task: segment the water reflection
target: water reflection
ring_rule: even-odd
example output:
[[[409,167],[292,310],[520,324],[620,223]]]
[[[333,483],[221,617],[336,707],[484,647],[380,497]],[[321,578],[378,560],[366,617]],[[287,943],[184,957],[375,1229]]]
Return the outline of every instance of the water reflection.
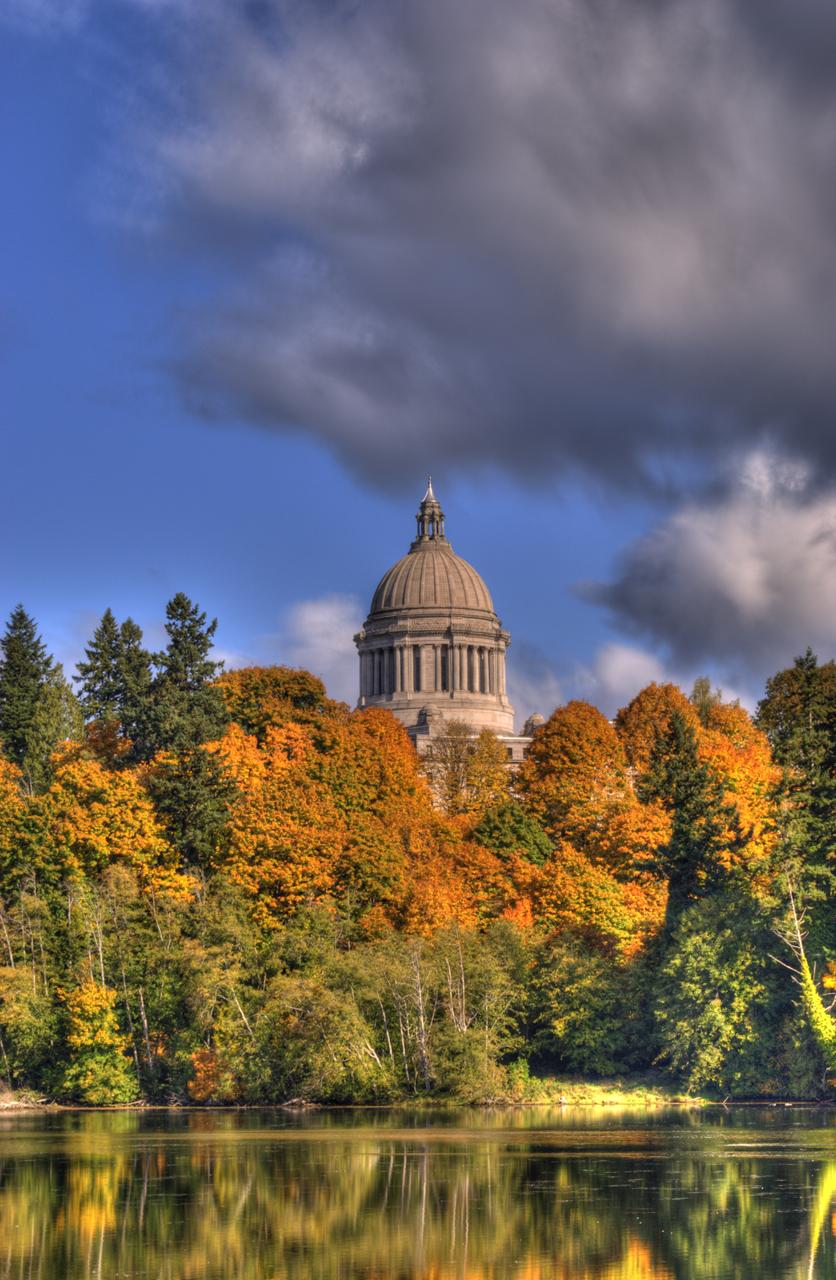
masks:
[[[573,1112],[556,1113],[313,1113],[68,1113],[1,1118],[0,1123],[0,1276],[110,1277],[142,1274],[177,1279],[233,1276],[238,1280],[339,1276],[369,1280],[640,1280],[836,1277],[836,1137],[833,1116],[812,1112],[661,1113]]]

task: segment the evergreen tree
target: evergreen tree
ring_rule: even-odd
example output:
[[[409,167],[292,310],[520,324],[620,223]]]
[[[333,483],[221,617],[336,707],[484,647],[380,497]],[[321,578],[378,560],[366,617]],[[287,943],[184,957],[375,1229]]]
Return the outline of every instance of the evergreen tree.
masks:
[[[38,635],[35,623],[20,603],[12,612],[5,633],[0,642],[0,741],[8,757],[18,765],[22,762],[26,749],[26,735],[47,678],[52,668],[52,659]]]
[[[658,739],[651,756],[649,769],[638,790],[642,801],[657,800],[672,818],[671,838],[657,849],[645,868],[668,881],[667,923],[669,930],[688,906],[715,893],[727,879],[728,855],[738,851],[745,845],[737,806],[725,800],[723,784],[708,764],[700,761],[694,729],[681,712],[673,711],[667,733]]]
[[[50,762],[51,754],[59,744],[68,740],[79,741],[83,735],[84,723],[81,709],[69,683],[64,676],[62,664],[58,663],[49,672],[25,735],[25,750],[21,764],[25,785],[30,795],[40,794],[48,789],[54,777]]]
[[[165,824],[169,840],[178,850],[185,866],[212,869],[225,845],[231,805],[238,792],[237,786],[225,771],[217,755],[201,748],[183,750],[167,758],[157,768],[149,785],[156,811]]]
[[[132,712],[129,733],[134,743],[134,753],[138,758],[149,759],[160,750],[172,752],[195,748],[219,738],[231,720],[220,691],[211,684],[223,667],[223,663],[213,661],[209,655],[217,625],[217,618],[207,625],[206,615],[181,592],[168,603],[166,610],[169,643],[164,651],[153,655],[152,662],[156,672],[145,693],[138,693]]]
[[[784,770],[776,798],[782,815],[781,860],[808,905],[832,891],[836,845],[836,665],[833,661],[820,665],[809,647],[805,655],[796,658],[792,667],[783,670],[767,681],[766,694],[758,705],[756,723],[769,737],[775,758]],[[815,910],[810,922],[814,937],[820,940]]]
[[[780,764],[800,770],[811,776],[821,764],[828,751],[836,714],[836,664],[832,660],[820,666],[816,657],[808,646],[805,656],[796,657],[792,666],[781,671],[767,681],[765,697],[759,702],[755,722],[768,736],[776,759]]]
[[[152,655],[155,674],[145,693],[138,697],[125,727],[133,743],[133,757],[148,760],[161,751],[166,754],[149,781],[150,793],[172,840],[187,865],[208,865],[222,840],[228,817],[228,807],[237,789],[226,773],[217,755],[204,749],[204,744],[220,738],[231,719],[219,689],[211,684],[224,665],[208,657],[217,625],[216,619],[207,625],[206,615],[181,592],[168,603],[166,629],[170,641],[165,651]]]
[[[85,649],[87,660],[78,663],[76,669],[81,686],[80,702],[89,719],[105,722],[120,720],[124,726],[132,717],[148,690],[151,678],[151,654],[142,647],[142,631],[130,617],[119,626],[109,607],[95,632],[90,646]]]

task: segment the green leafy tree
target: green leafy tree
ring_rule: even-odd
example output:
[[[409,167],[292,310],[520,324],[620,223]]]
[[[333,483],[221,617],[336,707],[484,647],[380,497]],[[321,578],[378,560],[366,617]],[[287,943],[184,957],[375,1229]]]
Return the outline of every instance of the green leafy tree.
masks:
[[[12,612],[4,635],[0,642],[0,741],[8,757],[18,765],[22,763],[26,750],[26,736],[52,665],[52,660],[38,634],[35,623],[20,603]]]
[[[724,785],[707,763],[700,761],[694,729],[681,712],[673,711],[667,732],[658,739],[651,754],[650,766],[639,788],[641,800],[657,800],[672,818],[670,840],[657,848],[644,867],[668,882],[667,927],[671,928],[685,909],[694,902],[717,892],[727,881],[730,856],[740,851],[746,843],[736,805],[724,799]]]
[[[40,794],[48,789],[54,778],[50,757],[57,746],[64,741],[80,741],[83,735],[84,725],[81,709],[69,683],[64,676],[62,665],[58,662],[51,669],[42,688],[41,693],[25,735],[25,749],[21,767],[25,786],[30,795]]]
[[[743,895],[731,894],[696,903],[683,913],[656,977],[655,1017],[661,1058],[693,1091],[711,1087],[738,1095],[757,1092],[760,1082],[772,1073],[768,1061],[778,1040],[781,1006],[770,986],[776,986],[767,955],[769,932],[757,904]]]
[[[142,631],[130,617],[120,625],[108,607],[95,631],[91,644],[85,650],[87,660],[78,663],[76,669],[81,688],[79,699],[88,719],[105,722],[120,720],[124,725],[132,719],[146,694],[151,680],[151,654],[142,647]]]
[[[696,678],[690,697],[690,701],[695,707],[703,725],[708,726],[712,709],[723,704],[723,692],[720,688],[712,689],[710,678],[706,676]],[[729,706],[740,707],[739,699],[735,699]]]
[[[19,1087],[41,1087],[55,1056],[57,1040],[57,1022],[52,1001],[44,987],[23,963],[16,968],[11,966],[0,968],[0,1041],[3,1073],[9,1082]]]
[[[124,1055],[129,1041],[120,1031],[115,1011],[116,992],[89,980],[65,996],[68,1020],[67,1039],[72,1060],[63,1075],[62,1092],[69,1100],[95,1106],[127,1104],[135,1100],[139,1092],[138,1081],[130,1060]]]
[[[501,856],[516,852],[520,853],[536,866],[541,866],[553,855],[553,845],[540,824],[520,803],[509,799],[486,812],[474,829],[473,836],[477,843]]]

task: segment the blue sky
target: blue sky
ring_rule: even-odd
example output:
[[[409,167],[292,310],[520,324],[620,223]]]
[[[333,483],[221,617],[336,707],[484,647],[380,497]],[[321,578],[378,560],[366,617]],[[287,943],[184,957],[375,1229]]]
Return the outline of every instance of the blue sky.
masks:
[[[577,4],[522,4],[514,32],[528,35],[511,59],[503,35],[508,6],[451,0],[448,6],[359,4],[105,3],[72,7],[22,1],[0,10],[0,219],[0,413],[4,427],[1,614],[23,601],[55,653],[71,668],[105,607],[135,618],[158,644],[166,600],[182,589],[219,620],[217,646],[232,666],[247,660],[300,662],[324,675],[334,695],[356,697],[352,637],[382,573],[405,552],[430,471],[454,548],[484,575],[511,639],[511,691],[519,717],[583,695],[612,712],[652,677],[689,682],[705,671],[752,706],[769,674],[810,644],[830,658],[836,614],[830,338],[830,272],[836,249],[829,185],[834,163],[829,89],[812,106],[792,77],[813,55],[805,45],[787,70],[774,65],[775,31],[746,29],[733,4],[698,5],[721,47],[711,76],[681,91],[668,64],[687,61],[696,35],[675,3],[664,26],[633,29],[635,67],[666,63],[664,78],[636,109],[655,149],[623,129],[624,105],[637,97],[623,32],[606,30],[600,61],[618,58],[623,100],[609,75],[576,82]],[[460,97],[445,69],[450,46],[475,27]],[[796,139],[817,111],[818,151],[799,159]],[[782,189],[791,164],[794,199],[762,215],[763,196]],[[686,143],[664,136],[672,94]],[[531,131],[553,112],[552,129],[534,146]],[[731,162],[742,145],[752,174]],[[748,97],[733,72],[748,67]]]

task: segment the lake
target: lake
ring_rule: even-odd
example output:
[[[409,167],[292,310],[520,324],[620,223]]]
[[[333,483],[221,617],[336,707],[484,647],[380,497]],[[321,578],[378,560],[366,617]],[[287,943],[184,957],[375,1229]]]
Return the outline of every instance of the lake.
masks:
[[[0,1278],[159,1277],[171,1280],[336,1277],[369,1280],[599,1280],[836,1277],[836,1113],[810,1108],[616,1110],[567,1108],[517,1111],[181,1111],[0,1113]]]

